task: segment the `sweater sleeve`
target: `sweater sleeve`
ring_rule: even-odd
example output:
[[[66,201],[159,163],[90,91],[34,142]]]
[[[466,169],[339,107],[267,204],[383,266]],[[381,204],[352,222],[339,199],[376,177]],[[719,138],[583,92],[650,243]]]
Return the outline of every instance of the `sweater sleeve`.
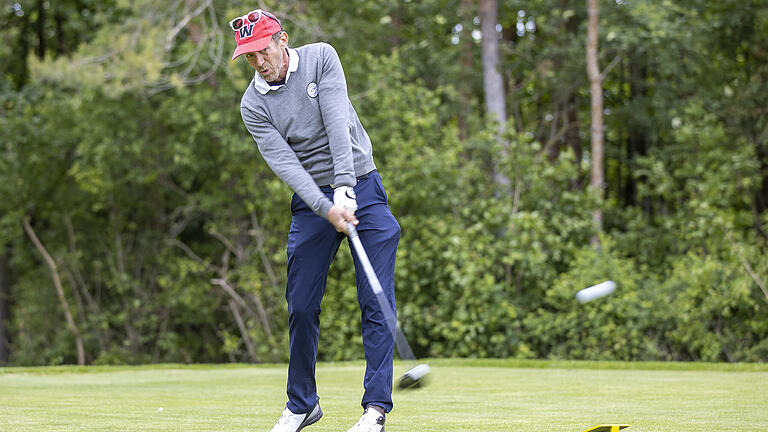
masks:
[[[333,161],[334,171],[334,185],[338,186],[342,185],[355,187],[356,182],[350,132],[349,102],[345,77],[338,54],[330,44],[322,44],[321,48],[320,75],[318,86],[318,96],[322,120],[328,137],[330,150]]]
[[[241,116],[246,127],[253,137],[262,156],[273,172],[294,190],[305,203],[318,215],[327,219],[327,215],[332,203],[321,191],[308,172],[304,168],[296,155],[289,145],[271,123],[257,115],[245,107],[241,107]]]

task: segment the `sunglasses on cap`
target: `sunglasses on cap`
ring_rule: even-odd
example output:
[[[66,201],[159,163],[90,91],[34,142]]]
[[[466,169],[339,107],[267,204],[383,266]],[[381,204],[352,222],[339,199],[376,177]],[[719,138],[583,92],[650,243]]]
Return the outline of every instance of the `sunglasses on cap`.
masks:
[[[237,31],[241,28],[247,23],[255,24],[261,19],[262,15],[268,18],[273,20],[279,24],[282,30],[280,22],[278,19],[268,12],[264,11],[260,9],[255,9],[242,16],[235,18],[229,22],[229,24],[233,31]]]

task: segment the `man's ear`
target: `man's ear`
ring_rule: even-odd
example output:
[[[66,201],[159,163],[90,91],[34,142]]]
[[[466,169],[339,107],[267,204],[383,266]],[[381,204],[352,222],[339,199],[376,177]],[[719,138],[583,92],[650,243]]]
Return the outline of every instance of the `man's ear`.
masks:
[[[286,47],[288,46],[289,40],[289,36],[284,30],[280,37],[280,42],[281,46]]]

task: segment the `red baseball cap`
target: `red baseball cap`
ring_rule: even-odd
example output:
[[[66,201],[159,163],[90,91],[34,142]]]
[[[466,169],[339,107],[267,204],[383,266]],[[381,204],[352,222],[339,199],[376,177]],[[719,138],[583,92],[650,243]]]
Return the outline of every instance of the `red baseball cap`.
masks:
[[[233,61],[239,56],[245,53],[253,52],[262,50],[267,47],[273,34],[282,30],[281,24],[274,15],[268,12],[258,9],[230,21],[230,26],[235,33],[235,38],[237,46],[232,58]]]

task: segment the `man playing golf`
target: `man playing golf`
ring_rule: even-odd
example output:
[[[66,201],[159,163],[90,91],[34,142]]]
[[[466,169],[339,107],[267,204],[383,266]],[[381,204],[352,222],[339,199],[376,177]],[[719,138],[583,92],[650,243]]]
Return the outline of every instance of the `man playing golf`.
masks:
[[[256,73],[241,99],[241,117],[267,164],[295,192],[291,204],[292,218],[287,247],[288,256],[286,297],[289,317],[289,359],[287,389],[288,402],[272,432],[296,432],[322,418],[315,378],[315,367],[318,347],[320,306],[330,265],[351,222],[355,225],[387,297],[394,306],[394,267],[400,227],[388,208],[387,197],[373,161],[371,142],[348,98],[345,78],[339,58],[332,45],[317,43],[295,48],[288,48],[289,36],[270,12],[255,10],[230,21],[237,45],[232,60],[243,54]],[[356,254],[352,250],[357,278],[357,295],[360,308],[366,369],[364,377],[363,415],[349,432],[384,432],[385,414],[392,409],[393,356],[394,342],[385,317],[368,283]]]

